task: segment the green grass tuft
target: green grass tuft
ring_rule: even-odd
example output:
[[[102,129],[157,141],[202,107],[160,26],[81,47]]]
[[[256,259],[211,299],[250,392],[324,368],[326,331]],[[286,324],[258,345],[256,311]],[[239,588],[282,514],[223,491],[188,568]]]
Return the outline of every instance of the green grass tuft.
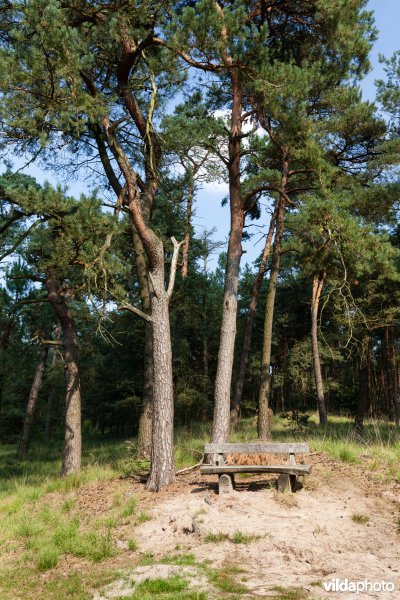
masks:
[[[135,539],[133,538],[132,538],[128,540],[128,546],[129,550],[133,552],[137,551],[138,547],[138,545]]]
[[[249,544],[253,542],[254,541],[261,539],[262,536],[257,535],[253,534],[246,534],[240,531],[235,531],[231,538],[230,538],[233,543],[236,544]]]
[[[125,503],[121,512],[121,516],[125,518],[127,518],[131,516],[135,513],[137,506],[137,501],[136,497],[132,496]]]
[[[45,571],[53,568],[57,565],[60,555],[59,550],[55,546],[52,545],[48,546],[44,546],[40,551],[37,557],[36,564],[39,571]]]
[[[353,513],[351,517],[354,522],[360,524],[366,524],[370,521],[370,517],[367,515],[359,513]]]
[[[205,542],[210,543],[217,543],[229,540],[230,539],[229,534],[220,532],[216,533],[212,533],[210,532],[205,535],[204,540]]]
[[[285,588],[282,586],[275,586],[271,589],[278,594],[271,596],[274,600],[308,600],[309,598],[308,594],[305,589],[299,588]]]
[[[141,511],[140,511],[136,518],[135,523],[135,525],[141,524],[147,522],[151,520],[152,518],[150,514],[143,510]]]

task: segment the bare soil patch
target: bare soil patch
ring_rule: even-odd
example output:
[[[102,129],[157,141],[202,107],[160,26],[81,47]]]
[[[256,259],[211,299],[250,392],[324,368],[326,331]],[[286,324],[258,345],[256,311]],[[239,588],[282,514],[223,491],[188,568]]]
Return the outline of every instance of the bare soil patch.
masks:
[[[351,465],[335,461],[322,455],[313,455],[306,461],[314,463],[312,475],[305,479],[304,487],[294,494],[277,494],[273,478],[261,477],[236,478],[238,489],[228,496],[218,496],[215,477],[202,477],[197,472],[180,477],[175,485],[158,495],[147,493],[142,485],[134,484],[131,490],[138,494],[140,506],[147,506],[152,519],[134,528],[140,556],[151,553],[155,561],[181,553],[192,553],[198,562],[209,561],[210,567],[223,570],[227,565],[244,570],[247,592],[243,597],[276,597],[276,588],[303,588],[309,598],[398,598],[400,586],[400,538],[398,530],[398,519],[400,512],[400,484],[396,482],[385,484],[379,483],[360,465]],[[361,580],[394,582],[397,591],[391,594],[368,592],[361,595],[326,592],[321,583],[335,578],[353,581]],[[129,533],[122,528],[114,533],[123,539]],[[359,522],[353,519],[354,515],[368,516]],[[245,543],[237,543],[240,539],[238,532],[242,533]],[[217,533],[222,541],[209,541],[218,539]]]

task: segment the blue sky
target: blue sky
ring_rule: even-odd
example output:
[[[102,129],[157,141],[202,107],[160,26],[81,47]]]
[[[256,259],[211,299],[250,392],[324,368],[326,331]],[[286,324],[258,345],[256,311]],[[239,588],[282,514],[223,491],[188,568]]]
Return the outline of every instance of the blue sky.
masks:
[[[369,10],[374,10],[376,26],[379,30],[379,34],[371,55],[372,71],[363,81],[362,88],[365,99],[373,100],[375,96],[374,81],[384,76],[382,67],[378,60],[379,53],[389,56],[395,51],[400,49],[400,43],[398,31],[400,22],[400,0],[370,0],[368,6]],[[214,237],[218,240],[226,240],[229,233],[229,223],[230,219],[228,206],[221,207],[221,200],[227,195],[227,187],[220,184],[208,185],[199,192],[196,203],[194,219],[194,225],[199,232],[205,228],[210,229],[215,226],[217,231]],[[242,263],[254,261],[259,255],[262,249],[262,240],[260,234],[255,234],[252,239],[244,244],[245,255]],[[45,173],[37,167],[32,165],[24,171],[34,176],[42,183],[45,179],[56,182],[50,173]],[[70,193],[78,196],[87,190],[83,182],[75,182],[69,186]],[[267,224],[269,218],[265,215],[257,224],[258,230]],[[16,161],[19,167],[21,161]]]

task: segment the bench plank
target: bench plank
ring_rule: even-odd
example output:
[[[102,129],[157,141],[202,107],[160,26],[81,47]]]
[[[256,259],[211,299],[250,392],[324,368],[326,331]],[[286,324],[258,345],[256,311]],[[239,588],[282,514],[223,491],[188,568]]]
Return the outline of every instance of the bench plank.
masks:
[[[243,453],[247,454],[256,453],[286,454],[295,453],[309,453],[309,445],[304,443],[265,443],[259,442],[257,443],[213,443],[205,445],[205,454],[210,454],[233,453],[239,454]]]
[[[311,471],[311,465],[224,465],[220,466],[216,465],[201,465],[200,470],[201,474],[244,473],[285,473],[291,475],[296,475],[309,474]]]

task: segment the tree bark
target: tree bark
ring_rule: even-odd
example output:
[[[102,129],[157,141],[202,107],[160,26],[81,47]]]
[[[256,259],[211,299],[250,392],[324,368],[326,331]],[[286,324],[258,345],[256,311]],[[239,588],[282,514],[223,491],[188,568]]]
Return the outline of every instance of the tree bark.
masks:
[[[1,359],[0,366],[0,417],[1,417],[3,401],[3,396],[4,374],[4,365],[3,363],[4,359],[3,355],[8,346],[11,334],[12,328],[12,319],[1,326],[2,332],[0,336],[0,354],[1,352],[0,359]]]
[[[62,293],[60,283],[54,273],[50,270],[47,274],[46,285],[49,300],[60,323],[63,336],[66,389],[65,406],[66,404],[64,445],[61,470],[61,475],[65,476],[80,471],[82,443],[81,432],[81,400],[80,381],[78,361],[78,338],[72,314],[69,309]]]
[[[185,231],[184,242],[182,248],[182,266],[181,270],[182,278],[186,279],[188,271],[188,261],[190,242],[190,233],[192,213],[193,200],[194,192],[194,181],[193,170],[191,170],[189,175],[189,179],[188,196],[186,210],[186,216]]]
[[[31,387],[24,420],[22,436],[19,444],[18,451],[19,456],[21,457],[26,455],[28,450],[31,437],[32,429],[37,402],[38,397],[42,383],[48,354],[48,347],[44,346],[41,350],[41,357],[36,369],[33,382]]]
[[[275,229],[277,209],[277,203],[271,219],[267,236],[258,272],[253,284],[251,292],[251,298],[246,318],[245,329],[241,354],[237,379],[235,389],[233,403],[231,411],[231,423],[236,424],[240,417],[242,396],[246,370],[251,345],[253,325],[254,319],[256,312],[261,285],[266,271],[271,245],[273,234]]]
[[[363,346],[365,347],[366,353],[365,357],[361,357],[360,362],[359,377],[359,383],[357,399],[357,405],[355,417],[354,428],[355,432],[362,436],[364,428],[364,419],[366,410],[369,405],[370,397],[370,365],[371,341],[369,335],[365,334],[363,342]]]
[[[276,223],[276,231],[273,249],[270,275],[266,300],[264,325],[262,359],[261,366],[259,395],[258,406],[258,436],[260,440],[266,440],[270,438],[270,424],[268,418],[268,413],[271,391],[271,360],[272,338],[273,320],[276,292],[280,266],[280,260],[281,244],[284,231],[284,217],[286,205],[285,196],[281,195],[279,201],[279,205]],[[282,183],[283,190],[285,188],[287,180],[286,172],[284,172]]]
[[[327,425],[327,414],[324,394],[324,390],[322,374],[318,341],[318,318],[319,302],[326,276],[324,272],[321,277],[316,273],[313,278],[311,309],[311,338],[312,346],[313,366],[317,397],[317,401],[320,425]]]
[[[45,425],[45,439],[49,440],[50,436],[51,420],[54,401],[55,395],[55,388],[53,384],[48,392],[47,407]],[[55,348],[52,348],[51,373],[52,371],[53,373],[57,364],[57,352]],[[61,334],[60,328],[57,327],[55,337],[56,341],[59,341]]]
[[[172,354],[169,315],[169,300],[164,288],[164,265],[160,263],[160,268],[152,272],[154,285],[154,290],[151,301],[152,309],[154,380],[153,413],[153,419],[152,424],[153,432],[157,434],[152,436],[152,458],[150,474],[147,484],[149,490],[158,491],[164,486],[174,482],[175,478],[173,447],[174,396],[172,372]]]
[[[388,398],[388,407],[396,426],[399,425],[400,416],[398,390],[397,367],[396,352],[391,333],[386,325],[384,334],[385,340],[386,375],[386,394]]]
[[[212,440],[215,443],[228,441],[230,418],[230,394],[236,332],[238,284],[242,251],[242,240],[245,214],[241,197],[241,186],[240,157],[241,149],[240,136],[242,129],[242,122],[241,118],[243,93],[238,68],[232,68],[230,74],[232,87],[233,99],[229,145],[229,188],[231,219],[231,225],[228,248],[225,281],[219,352],[215,388],[214,415],[213,419]]]
[[[142,407],[139,423],[138,436],[137,453],[140,458],[151,459],[153,404],[153,339],[152,324],[149,322],[145,322],[144,353],[143,376]],[[148,277],[148,267],[146,255],[143,245],[132,220],[130,220],[131,226],[132,236],[135,252],[135,259],[139,283],[141,303],[141,308],[146,314],[151,315],[151,308],[150,291]],[[146,216],[146,221],[150,222],[150,211]]]

